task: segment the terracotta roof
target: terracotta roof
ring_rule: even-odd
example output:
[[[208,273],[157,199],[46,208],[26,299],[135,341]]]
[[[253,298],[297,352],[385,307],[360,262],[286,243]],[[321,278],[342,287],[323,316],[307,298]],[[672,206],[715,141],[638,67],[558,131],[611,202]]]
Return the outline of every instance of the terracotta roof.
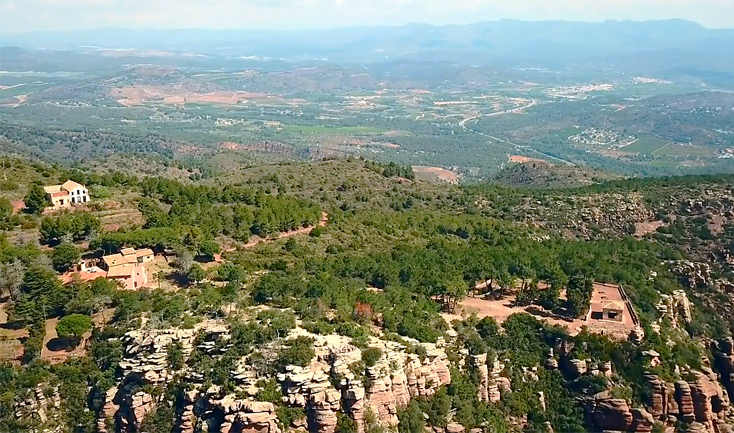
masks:
[[[135,272],[135,265],[131,264],[124,264],[126,265],[116,266],[110,269],[107,275],[108,278],[112,278],[129,277],[133,276]]]
[[[71,180],[68,180],[62,184],[61,187],[66,190],[69,191],[79,189],[84,189],[86,188],[82,185],[78,183]]]
[[[43,187],[45,192],[49,194],[57,193],[62,191],[61,185],[48,185],[50,186],[45,186]]]
[[[136,251],[136,256],[139,257],[150,256],[154,255],[154,253],[152,249],[146,248],[145,249],[141,249]]]
[[[120,252],[123,256],[132,255],[136,253],[135,249],[133,248],[122,248]]]
[[[69,193],[66,191],[62,191],[60,192],[50,193],[51,196],[56,198],[59,197],[64,197],[69,196]]]
[[[105,274],[101,272],[92,272],[94,273],[86,272],[71,272],[63,274],[60,278],[63,284],[69,284],[77,280],[81,282],[86,282],[95,280],[99,278],[104,278]]]
[[[103,260],[107,266],[111,268],[117,266],[128,264],[133,264],[137,263],[137,257],[129,255],[124,257],[122,254],[114,254],[112,255],[104,256]]]

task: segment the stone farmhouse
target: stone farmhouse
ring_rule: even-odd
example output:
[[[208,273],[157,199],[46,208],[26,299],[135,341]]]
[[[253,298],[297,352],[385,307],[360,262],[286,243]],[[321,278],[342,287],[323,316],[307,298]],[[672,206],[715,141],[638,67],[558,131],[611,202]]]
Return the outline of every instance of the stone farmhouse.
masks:
[[[132,248],[123,248],[120,253],[102,257],[103,265],[107,271],[107,278],[113,280],[118,281],[125,290],[136,290],[145,287],[148,283],[148,277],[146,268],[146,264],[152,262],[154,258],[154,252],[150,249],[142,249],[136,250]]]
[[[51,210],[59,210],[86,203],[90,201],[89,193],[85,186],[71,180],[68,180],[60,185],[52,185],[44,187],[45,192],[49,195],[52,205],[48,208]]]

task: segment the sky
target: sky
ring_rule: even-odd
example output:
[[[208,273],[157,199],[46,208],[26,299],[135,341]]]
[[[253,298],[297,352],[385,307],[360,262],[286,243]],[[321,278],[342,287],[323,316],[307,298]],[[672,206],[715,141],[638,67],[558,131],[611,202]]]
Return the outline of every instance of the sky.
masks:
[[[497,19],[602,21],[609,19],[638,20],[680,18],[695,21],[712,28],[734,28],[734,0],[0,0],[0,32],[25,32],[39,30],[72,30],[106,28],[157,28],[267,29],[325,28],[367,25],[397,25],[409,23],[460,24]]]

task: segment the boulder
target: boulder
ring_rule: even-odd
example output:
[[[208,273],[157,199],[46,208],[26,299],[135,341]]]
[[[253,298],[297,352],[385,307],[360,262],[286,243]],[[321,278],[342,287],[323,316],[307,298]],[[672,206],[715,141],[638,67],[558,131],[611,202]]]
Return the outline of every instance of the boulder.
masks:
[[[595,401],[591,416],[594,425],[601,430],[628,431],[632,425],[633,421],[633,416],[626,400],[622,399],[604,398]]]
[[[655,421],[654,416],[644,409],[639,408],[635,408],[631,410],[633,419],[631,427],[631,431],[637,433],[649,433],[652,431]]]
[[[460,424],[453,422],[451,423],[450,423],[446,426],[445,431],[447,433],[463,433],[465,432],[465,428]]]
[[[586,360],[572,359],[567,362],[567,371],[568,375],[574,378],[578,377],[586,373],[587,373],[588,369]]]

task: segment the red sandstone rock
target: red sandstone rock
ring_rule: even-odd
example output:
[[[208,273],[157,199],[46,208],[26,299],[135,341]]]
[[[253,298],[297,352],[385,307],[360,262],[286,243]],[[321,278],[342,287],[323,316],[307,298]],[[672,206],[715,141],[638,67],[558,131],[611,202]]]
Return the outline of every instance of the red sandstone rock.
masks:
[[[694,407],[689,384],[684,381],[677,381],[675,384],[676,400],[678,404],[679,414],[683,421],[690,423],[695,420]]]
[[[596,400],[591,416],[595,426],[602,430],[629,431],[633,421],[633,416],[625,399],[609,399]]]
[[[655,375],[646,375],[645,377],[651,389],[650,408],[651,414],[658,419],[662,419],[667,416],[667,399],[666,390],[667,392],[666,384]]]
[[[638,433],[651,433],[655,421],[654,416],[644,409],[636,408],[631,410],[633,418],[633,421],[631,427],[631,431]]]

